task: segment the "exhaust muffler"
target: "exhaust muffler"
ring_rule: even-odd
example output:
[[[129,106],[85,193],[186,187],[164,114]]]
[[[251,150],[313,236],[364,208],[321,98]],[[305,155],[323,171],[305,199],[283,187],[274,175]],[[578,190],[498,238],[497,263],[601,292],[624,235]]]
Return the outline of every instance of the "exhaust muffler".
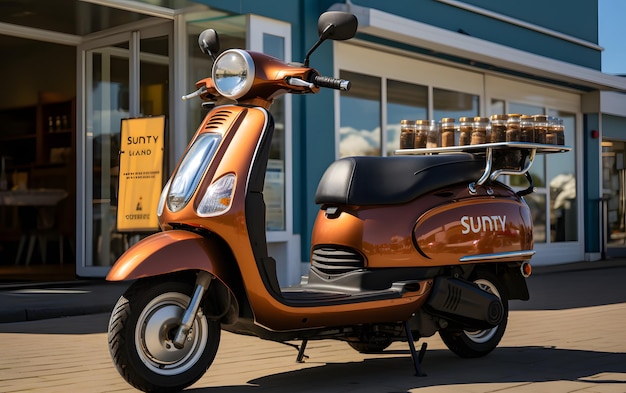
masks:
[[[485,329],[497,326],[502,320],[504,316],[504,308],[499,298],[492,294],[482,290],[476,285],[470,282],[454,278],[446,277],[436,277],[434,283],[430,296],[426,304],[431,313],[461,324],[463,328]]]

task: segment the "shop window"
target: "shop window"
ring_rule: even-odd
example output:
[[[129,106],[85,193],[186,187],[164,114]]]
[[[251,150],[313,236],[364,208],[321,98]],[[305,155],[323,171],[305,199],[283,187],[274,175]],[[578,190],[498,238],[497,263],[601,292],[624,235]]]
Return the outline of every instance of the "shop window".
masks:
[[[401,120],[429,119],[428,111],[429,103],[428,86],[389,79],[384,83],[386,101],[382,100],[381,82],[382,78],[341,70],[340,77],[352,81],[351,91],[341,93],[340,105],[341,109],[340,132],[340,157],[360,155],[383,155],[392,156],[399,147],[400,124]],[[477,116],[479,112],[479,96],[451,90],[434,88],[432,96],[433,119],[439,121],[445,117],[457,118],[465,116]],[[382,119],[386,119],[384,128],[381,127]]]
[[[352,84],[350,91],[341,93],[340,105],[341,109],[340,120],[340,142],[339,153],[340,157],[353,156],[377,156],[381,154],[381,78],[341,70],[340,78],[350,80]]]
[[[387,81],[387,101],[386,106],[387,110],[386,133],[386,151],[388,156],[394,155],[394,151],[399,148],[400,140],[400,124],[401,120],[408,119],[414,120],[427,118],[428,104],[428,87],[394,80],[387,80]]]
[[[530,170],[536,191],[532,194],[525,197],[533,215],[534,233],[534,242],[539,243],[552,243],[578,240],[578,215],[575,155],[575,148],[571,152],[549,155],[538,154]],[[544,114],[562,119],[565,127],[565,139],[568,146],[575,147],[576,114],[572,113],[523,103],[509,102],[503,100],[495,99],[491,101],[489,114],[514,113],[533,115],[538,114]],[[512,187],[526,188],[526,181],[522,176],[510,176],[505,179]]]
[[[605,199],[607,233],[607,246],[618,246],[623,247],[626,243],[626,143],[622,141],[610,140],[603,140],[602,145],[602,186]]]
[[[577,179],[575,153],[575,149],[568,152],[546,156],[546,176],[548,180],[550,203],[550,242],[578,241],[578,214]],[[546,114],[562,119],[565,127],[565,140],[567,145],[575,147],[575,140],[576,118],[575,114],[557,110],[549,109]]]
[[[433,90],[433,119],[440,122],[442,118],[454,118],[458,121],[459,117],[477,116],[479,113],[479,99],[478,95],[469,94],[455,91],[435,88]]]

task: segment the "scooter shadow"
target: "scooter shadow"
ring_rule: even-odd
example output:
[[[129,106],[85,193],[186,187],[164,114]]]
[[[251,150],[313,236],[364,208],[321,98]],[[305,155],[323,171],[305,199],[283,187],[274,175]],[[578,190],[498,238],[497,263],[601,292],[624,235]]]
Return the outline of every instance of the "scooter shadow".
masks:
[[[618,384],[617,391],[626,391],[626,353],[616,353],[526,346],[498,348],[487,357],[476,359],[460,359],[447,350],[436,350],[428,351],[421,367],[426,376],[416,377],[408,351],[388,351],[384,354],[396,354],[405,356],[368,359],[361,362],[339,363],[329,363],[316,367],[269,375],[249,381],[246,385],[199,388],[187,390],[196,393],[225,392],[316,392],[380,392],[397,393],[425,387],[446,386],[457,391],[483,389],[488,390],[532,383],[563,381],[582,382],[589,387],[610,384]],[[210,372],[203,378],[211,379]]]

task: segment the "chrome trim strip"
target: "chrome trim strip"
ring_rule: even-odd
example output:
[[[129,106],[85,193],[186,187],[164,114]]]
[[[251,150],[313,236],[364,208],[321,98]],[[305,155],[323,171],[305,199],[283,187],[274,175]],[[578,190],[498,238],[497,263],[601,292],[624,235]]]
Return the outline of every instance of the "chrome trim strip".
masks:
[[[470,262],[475,262],[496,261],[502,259],[519,258],[523,260],[528,260],[535,254],[535,250],[523,250],[519,251],[515,251],[490,254],[486,254],[470,255],[459,258],[459,261],[467,263]]]

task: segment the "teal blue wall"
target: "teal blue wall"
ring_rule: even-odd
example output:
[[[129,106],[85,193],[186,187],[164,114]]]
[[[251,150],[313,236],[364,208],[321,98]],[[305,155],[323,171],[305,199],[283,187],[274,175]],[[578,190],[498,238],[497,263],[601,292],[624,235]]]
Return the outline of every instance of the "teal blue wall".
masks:
[[[532,53],[595,69],[600,70],[601,55],[599,51],[444,4],[436,0],[390,1],[382,2],[378,0],[352,0],[353,4],[377,9],[452,31],[462,30],[472,36]],[[301,235],[302,260],[309,260],[311,230],[319,207],[314,204],[314,196],[317,184],[324,170],[335,158],[334,112],[333,91],[323,90],[318,95],[293,96],[293,142],[294,232]],[[571,0],[528,0],[522,1],[464,0],[466,4],[470,4],[594,43],[598,43],[597,0],[578,2],[573,7]],[[292,56],[294,60],[301,60],[317,38],[317,17],[332,5],[344,1],[322,0],[195,0],[214,8],[237,14],[256,14],[292,23]],[[584,157],[585,184],[584,188],[585,244],[586,252],[600,252],[599,225],[589,224],[599,222],[599,187],[600,140],[590,138],[590,130],[599,128],[599,116],[594,114],[585,116]],[[311,59],[311,65],[327,76],[333,74],[332,44],[327,42],[316,51]],[[381,42],[382,44],[400,47],[406,44],[397,42]],[[373,40],[379,39],[361,35],[360,39]],[[421,48],[404,48],[417,51]],[[454,62],[464,60],[451,58]]]
[[[436,0],[390,1],[382,2],[378,0],[352,0],[353,4],[377,9],[452,31],[462,30],[471,36],[532,53],[599,70],[601,69],[601,52],[593,49],[553,37],[442,3]],[[574,4],[571,0],[535,0],[513,1],[473,0],[464,0],[465,3],[555,31],[596,44],[598,41],[597,0],[579,1]]]
[[[603,114],[602,117],[602,133],[604,138],[616,139],[626,141],[626,118],[611,115]]]

